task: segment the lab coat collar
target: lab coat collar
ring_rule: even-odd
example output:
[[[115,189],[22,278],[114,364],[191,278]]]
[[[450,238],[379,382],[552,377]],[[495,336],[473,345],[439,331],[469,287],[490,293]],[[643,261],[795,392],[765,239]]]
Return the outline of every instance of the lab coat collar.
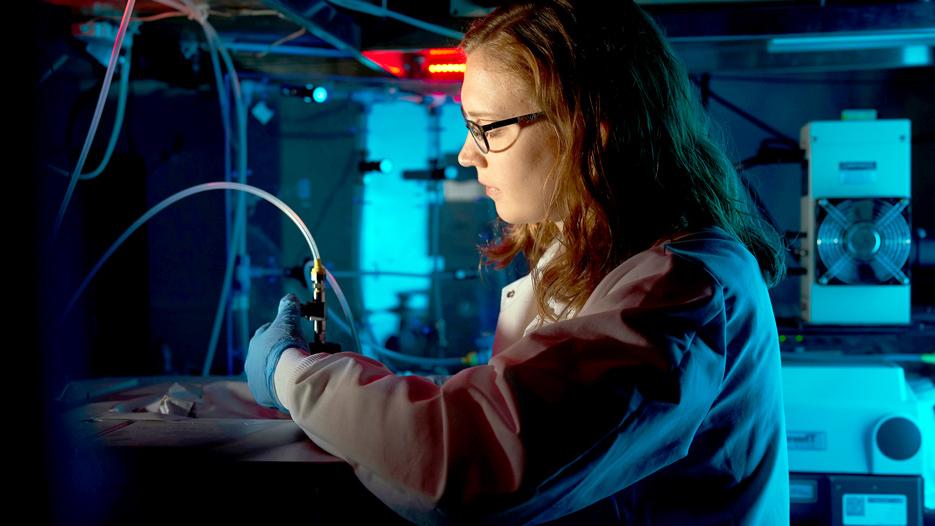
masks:
[[[493,353],[497,353],[545,323],[538,314],[536,306],[535,292],[531,273],[503,287],[501,294],[501,308],[496,332]],[[541,272],[544,267],[555,258],[561,248],[561,243],[557,240],[543,253],[532,272]],[[563,309],[564,305],[551,299],[548,305],[557,313]]]

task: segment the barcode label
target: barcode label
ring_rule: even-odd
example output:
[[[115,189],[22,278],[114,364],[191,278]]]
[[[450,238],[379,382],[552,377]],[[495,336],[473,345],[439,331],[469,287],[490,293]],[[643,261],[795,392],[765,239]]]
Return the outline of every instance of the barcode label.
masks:
[[[907,526],[908,514],[907,497],[903,495],[863,494],[845,494],[842,499],[843,513],[843,524],[847,526]]]

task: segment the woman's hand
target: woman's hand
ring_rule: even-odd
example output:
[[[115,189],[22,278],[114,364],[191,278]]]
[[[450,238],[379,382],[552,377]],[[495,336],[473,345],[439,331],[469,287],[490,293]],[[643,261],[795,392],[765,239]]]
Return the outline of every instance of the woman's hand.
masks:
[[[287,349],[294,347],[308,351],[307,341],[302,333],[301,323],[302,319],[297,297],[293,294],[288,294],[281,299],[276,318],[257,329],[249,344],[245,367],[249,390],[259,404],[268,407],[273,407],[285,412],[289,412],[277,398],[273,380],[276,367],[281,356]]]

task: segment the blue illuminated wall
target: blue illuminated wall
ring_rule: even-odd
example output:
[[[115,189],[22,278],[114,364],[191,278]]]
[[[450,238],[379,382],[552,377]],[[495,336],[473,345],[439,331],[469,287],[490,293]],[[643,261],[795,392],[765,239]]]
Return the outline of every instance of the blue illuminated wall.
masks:
[[[426,170],[437,146],[442,156],[456,154],[463,143],[466,133],[459,106],[453,103],[444,104],[439,109],[437,136],[429,107],[409,102],[399,101],[371,105],[366,120],[366,149],[370,160],[390,159],[393,167],[389,174],[374,173],[364,176],[364,191],[360,255],[361,271],[384,271],[429,274],[433,269],[434,259],[429,254],[429,209],[436,196],[433,183],[420,180],[405,180],[402,172]],[[371,276],[362,278],[363,302],[374,335],[381,342],[398,330],[399,315],[391,310],[398,307],[400,293],[412,294],[409,307],[419,309],[427,308],[431,284],[428,277],[400,277]],[[443,270],[444,262],[438,261],[439,270]],[[474,244],[476,240],[466,239],[465,243]]]

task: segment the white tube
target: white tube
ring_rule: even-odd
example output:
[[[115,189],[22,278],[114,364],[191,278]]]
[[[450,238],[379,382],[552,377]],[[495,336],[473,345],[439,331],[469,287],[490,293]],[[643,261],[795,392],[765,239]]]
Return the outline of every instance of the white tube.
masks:
[[[118,103],[114,122],[108,144],[103,157],[97,168],[93,172],[84,173],[79,176],[80,180],[90,180],[99,176],[104,170],[109,163],[116,146],[122,127],[125,114],[126,103],[129,89],[129,81],[130,65],[132,61],[132,46],[128,44],[126,55],[121,58],[120,89],[118,96]],[[66,176],[70,176],[72,173],[53,167],[49,167]]]
[[[388,349],[373,343],[362,343],[357,339],[358,349],[365,349],[366,351],[357,351],[361,354],[371,358],[378,359],[380,355],[402,362],[409,364],[431,367],[435,366],[452,367],[476,365],[480,360],[479,356],[472,360],[470,356],[447,358],[435,358],[414,356]],[[350,326],[332,312],[329,308],[328,313],[328,318],[329,324],[333,324],[343,331],[351,335],[357,335],[356,329]],[[477,353],[478,356],[482,353]]]
[[[213,182],[197,185],[181,191],[165,199],[150,209],[127,229],[110,247],[98,261],[73,295],[64,310],[61,319],[65,318],[90,282],[106,261],[128,237],[151,218],[169,206],[182,199],[203,192],[213,190],[235,190],[249,193],[257,196],[269,202],[281,210],[286,216],[290,218],[303,234],[314,258],[320,259],[320,255],[317,245],[308,229],[296,212],[275,196],[263,190],[245,184],[230,182]]]
[[[367,344],[366,346],[378,354],[399,361],[412,364],[428,366],[457,367],[455,366],[475,365],[469,361],[468,357],[456,358],[431,358],[414,356],[387,349],[377,345]]]
[[[238,181],[242,184],[246,184],[247,172],[247,138],[246,125],[247,117],[239,78],[229,53],[222,44],[219,36],[214,28],[207,20],[209,11],[207,4],[196,5],[190,0],[182,0],[186,7],[190,17],[201,25],[210,48],[219,53],[230,74],[234,93],[235,113],[237,121],[237,140],[236,144],[238,155]],[[230,250],[234,252],[246,255],[246,229],[240,225],[235,224],[234,231],[240,234],[236,236],[231,236]],[[249,339],[248,320],[248,313],[246,309],[240,309],[240,340],[246,343]],[[241,221],[247,221],[244,210],[246,206],[243,194],[238,194],[235,217],[239,217]],[[213,360],[213,348],[208,353]],[[230,256],[228,260],[232,265],[234,260]],[[232,276],[228,267],[226,274]],[[209,368],[211,364],[206,364],[204,368]]]
[[[239,238],[245,224],[244,208],[237,208],[233,218],[229,219],[230,215],[229,194],[225,194],[225,215],[226,221],[232,221],[233,227],[225,226],[228,253],[220,297],[219,297],[206,356],[202,371],[202,376],[208,376],[213,363],[227,307],[238,250],[235,240]],[[212,40],[208,39],[209,50],[215,77],[220,105],[225,148],[224,153],[224,178],[228,179],[230,172],[229,146],[231,141],[229,106],[226,90],[223,81],[216,43]],[[230,330],[228,345],[230,348],[232,338]]]
[[[217,307],[205,360],[202,371],[202,376],[208,376],[214,359],[226,308],[231,287],[233,271],[235,266],[237,251],[233,249],[234,245],[232,243],[228,256],[225,269],[225,273],[222,284],[222,290]],[[233,233],[231,237],[232,240],[238,238],[245,223],[245,218],[241,216],[246,208],[242,208],[237,211],[234,223]]]
[[[90,128],[77,164],[71,178],[57,216],[53,232],[53,239],[57,236],[65,213],[84,165],[100,120],[104,105],[109,91],[120,50],[130,21],[135,0],[128,0],[119,28],[97,104]]]
[[[126,104],[129,88],[129,76],[132,57],[131,52],[132,46],[127,48],[127,53],[123,60],[121,67],[120,90],[117,109],[112,131],[105,153],[99,165],[94,171],[80,175],[80,180],[89,180],[98,177],[104,170],[109,163],[116,146],[123,124],[125,113]]]
[[[225,138],[225,143],[229,143],[231,134],[230,127],[229,104],[227,98],[227,94],[223,84],[223,75],[219,64],[217,43],[208,39],[209,53],[216,82],[216,87],[218,92],[221,115]]]
[[[331,286],[337,298],[350,327],[352,336],[356,345],[358,354],[364,354],[362,349],[359,335],[351,313],[350,308],[345,296],[338,283],[330,272],[329,273],[326,268],[326,279]]]
[[[240,98],[239,79],[231,61],[212,26],[207,21],[207,5],[200,8],[187,0],[183,0],[185,5],[178,5],[173,2],[165,4],[175,8],[200,24],[203,29],[208,46],[218,93],[225,144],[229,144],[231,140],[231,132],[229,106],[218,55],[221,54],[233,80],[237,105],[238,137],[236,144],[238,151],[238,180],[242,183],[246,183],[246,126],[244,112]],[[227,304],[237,254],[244,251],[242,246],[245,227],[245,204],[241,193],[238,197],[232,232],[228,236],[229,248],[221,294],[219,298],[208,348],[202,371],[203,376],[208,375],[215,356],[224,314]],[[242,319],[242,341],[247,341],[248,332],[246,328],[247,320]],[[225,179],[227,178],[229,167],[227,155],[225,151]]]
[[[226,91],[223,86],[221,69],[218,60],[219,53],[231,76],[237,121],[237,139],[235,143],[238,153],[238,181],[242,184],[246,183],[247,162],[246,113],[238,75],[229,54],[222,44],[219,35],[207,19],[209,13],[208,4],[196,4],[190,0],[181,0],[181,4],[174,0],[156,0],[157,2],[175,9],[197,22],[203,29],[208,47],[218,91],[225,141],[226,145],[231,139],[229,108]],[[229,292],[237,253],[246,253],[245,240],[245,227],[240,223],[246,223],[244,194],[238,194],[233,232],[229,239],[230,249],[225,270],[225,279],[214,322],[202,374],[207,375],[214,358],[221,325],[221,321]],[[249,336],[247,314],[245,309],[241,314],[241,339],[246,342]],[[225,153],[225,170],[228,170],[227,158]]]

